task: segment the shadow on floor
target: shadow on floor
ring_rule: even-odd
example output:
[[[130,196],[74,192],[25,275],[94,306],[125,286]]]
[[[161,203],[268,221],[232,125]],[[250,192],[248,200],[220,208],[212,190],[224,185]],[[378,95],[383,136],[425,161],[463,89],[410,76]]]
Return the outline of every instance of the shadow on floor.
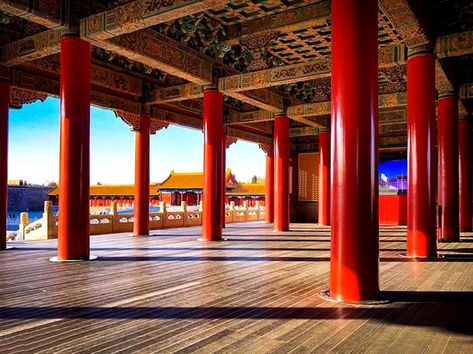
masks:
[[[53,319],[113,319],[204,320],[218,319],[287,320],[299,319],[308,320],[331,320],[342,319],[371,320],[398,325],[418,327],[431,327],[463,334],[473,334],[473,319],[465,314],[473,313],[473,292],[397,291],[383,292],[383,296],[393,299],[394,303],[380,306],[341,306],[303,307],[267,307],[263,306],[209,307],[0,307],[0,319],[6,320]]]

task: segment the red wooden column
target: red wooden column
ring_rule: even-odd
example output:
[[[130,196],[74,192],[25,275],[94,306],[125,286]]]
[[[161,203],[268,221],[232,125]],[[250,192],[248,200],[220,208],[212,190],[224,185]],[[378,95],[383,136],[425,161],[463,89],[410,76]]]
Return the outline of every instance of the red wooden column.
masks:
[[[374,0],[332,0],[332,107],[331,111],[332,147],[331,167],[332,171],[331,210],[332,237],[331,248],[330,295],[335,301],[357,302],[377,299],[379,295],[378,191],[377,176],[377,140],[378,48],[378,2]]]
[[[289,159],[289,118],[286,116],[276,116],[274,123],[274,198],[274,231],[288,231],[289,229],[290,214],[289,205]]]
[[[446,242],[459,241],[459,189],[458,150],[458,99],[454,92],[440,95],[438,101],[438,135],[439,181],[439,203],[442,207],[440,236],[440,240]]]
[[[222,227],[225,228],[225,224],[226,204],[226,183],[225,179],[226,177],[226,151],[229,146],[228,147],[227,139],[226,135],[223,135],[222,142],[222,158],[221,179],[223,179],[222,186]]]
[[[265,192],[265,223],[274,223],[274,150],[273,146],[269,146],[267,150],[266,163]]]
[[[90,259],[89,248],[89,190],[90,178],[89,174],[90,144],[90,95],[91,47],[89,42],[75,37],[64,37],[61,41],[61,64],[60,91],[61,107],[60,130],[60,160],[59,183],[59,213],[58,236],[58,261],[86,260]]]
[[[318,215],[318,223],[321,225],[330,225],[330,151],[331,147],[330,140],[331,138],[329,130],[320,130],[319,135],[319,172]]]
[[[203,201],[202,241],[218,241],[222,240],[222,194],[223,190],[222,165],[223,161],[222,157],[223,145],[223,97],[222,93],[215,89],[206,89],[204,93],[203,128],[204,138],[204,178]]]
[[[412,257],[436,257],[436,214],[435,205],[436,183],[436,166],[434,128],[435,120],[435,59],[431,51],[419,50],[410,52],[408,60],[407,103],[408,164],[408,183],[407,206],[408,212],[407,219],[407,256]]]
[[[134,204],[134,221],[133,236],[149,236],[149,210],[150,188],[150,117],[147,115],[142,115],[140,121],[140,125],[135,134],[135,181]]]
[[[471,140],[472,138],[472,132],[471,117],[467,116],[460,116],[458,122],[459,167],[459,213],[460,231],[465,232],[470,232],[473,230],[472,225],[473,210],[472,209],[473,198],[472,179],[473,175],[472,171],[473,167],[472,162],[473,164],[471,152],[472,146]]]
[[[8,179],[8,137],[10,90],[10,85],[8,81],[0,78],[0,250],[4,250],[7,248],[6,239],[6,229],[7,201]]]

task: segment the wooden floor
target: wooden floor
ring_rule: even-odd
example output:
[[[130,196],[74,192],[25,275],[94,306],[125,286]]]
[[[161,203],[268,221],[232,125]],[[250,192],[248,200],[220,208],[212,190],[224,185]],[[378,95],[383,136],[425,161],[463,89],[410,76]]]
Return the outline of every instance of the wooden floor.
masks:
[[[325,301],[318,297],[318,291],[327,289],[330,239],[328,229],[313,225],[293,224],[291,233],[274,233],[263,223],[231,224],[224,232],[229,241],[217,243],[203,243],[196,241],[201,228],[170,229],[153,232],[153,237],[135,239],[126,234],[94,236],[91,240],[93,254],[100,256],[97,261],[68,264],[49,263],[48,258],[55,255],[56,241],[18,243],[16,249],[0,253],[0,353],[40,352],[57,353],[163,352],[242,353],[334,352],[343,353],[473,353],[473,236],[464,236],[461,243],[440,245],[445,259],[437,261],[414,262],[399,255],[405,248],[405,228],[382,228],[380,237],[381,257],[381,283],[383,295],[393,300],[391,304],[379,306],[344,306]]]

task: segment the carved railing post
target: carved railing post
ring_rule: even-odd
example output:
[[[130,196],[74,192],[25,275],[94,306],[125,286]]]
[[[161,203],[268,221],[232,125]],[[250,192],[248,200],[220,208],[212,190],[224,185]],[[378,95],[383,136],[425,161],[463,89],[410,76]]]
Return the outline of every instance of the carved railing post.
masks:
[[[25,240],[25,227],[28,225],[29,221],[29,216],[27,212],[22,212],[20,215],[20,219],[19,230],[18,235],[19,233],[19,240]]]
[[[163,228],[166,228],[167,226],[167,217],[166,202],[162,201],[159,204],[159,209],[161,214],[162,212],[162,220]]]
[[[184,226],[188,226],[187,213],[187,202],[185,201],[181,201],[181,210],[183,213],[183,224]]]
[[[235,202],[234,201],[230,201],[230,205],[229,209],[231,213],[231,222],[234,222],[235,205]]]
[[[118,214],[117,202],[113,201],[110,206],[110,213],[112,217],[112,232],[118,232],[119,220],[120,218]]]
[[[57,236],[57,228],[52,208],[53,205],[51,201],[45,201],[44,204],[43,217],[42,226],[43,234],[45,237],[45,239],[56,238]]]

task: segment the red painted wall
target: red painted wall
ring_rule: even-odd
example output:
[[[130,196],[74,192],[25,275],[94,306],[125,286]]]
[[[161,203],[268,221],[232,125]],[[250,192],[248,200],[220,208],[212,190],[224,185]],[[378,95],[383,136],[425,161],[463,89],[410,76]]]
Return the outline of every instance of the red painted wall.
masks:
[[[407,195],[379,195],[379,221],[380,225],[407,225]]]

